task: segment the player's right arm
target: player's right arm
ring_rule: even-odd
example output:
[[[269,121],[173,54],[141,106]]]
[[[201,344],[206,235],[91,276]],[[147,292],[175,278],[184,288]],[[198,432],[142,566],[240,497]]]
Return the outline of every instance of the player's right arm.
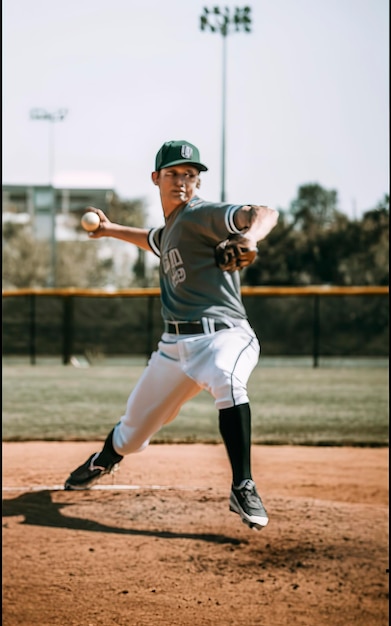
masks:
[[[100,225],[98,229],[88,234],[91,239],[97,239],[103,237],[112,237],[135,245],[146,250],[150,251],[151,248],[148,242],[148,236],[150,229],[126,226],[115,223],[110,221],[103,211],[94,207],[88,207],[87,210],[97,213],[100,219]]]

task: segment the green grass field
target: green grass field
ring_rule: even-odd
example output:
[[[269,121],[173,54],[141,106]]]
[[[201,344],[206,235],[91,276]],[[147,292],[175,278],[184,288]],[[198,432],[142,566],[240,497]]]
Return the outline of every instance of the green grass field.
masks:
[[[251,376],[249,386],[253,420],[253,442],[260,444],[340,445],[388,446],[388,369],[384,367],[350,367],[314,368],[288,365],[284,367],[258,367]],[[3,363],[3,441],[42,440],[87,440],[104,439],[111,427],[119,420],[125,408],[128,395],[144,369],[144,364],[130,365],[95,364],[87,368],[77,368],[58,364],[28,365]],[[202,392],[183,407],[176,420],[156,434],[152,442],[166,443],[183,442],[221,442],[216,411],[213,400],[208,393]]]

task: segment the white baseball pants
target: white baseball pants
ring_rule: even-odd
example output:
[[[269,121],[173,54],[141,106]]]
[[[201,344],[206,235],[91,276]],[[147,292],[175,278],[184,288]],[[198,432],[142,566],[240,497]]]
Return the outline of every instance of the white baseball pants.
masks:
[[[210,392],[215,400],[215,406],[219,410],[248,402],[247,387],[249,376],[258,362],[260,351],[259,343],[253,330],[246,320],[242,320],[237,326],[215,332],[211,334],[183,335],[163,334],[156,351],[152,354],[148,364],[128,399],[125,413],[115,428],[113,435],[113,447],[122,456],[144,449],[148,444],[152,436],[176,417],[184,403],[204,389]]]

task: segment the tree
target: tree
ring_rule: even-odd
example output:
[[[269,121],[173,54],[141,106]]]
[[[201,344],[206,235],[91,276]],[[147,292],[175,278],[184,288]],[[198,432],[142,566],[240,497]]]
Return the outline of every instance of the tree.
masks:
[[[18,288],[44,286],[47,280],[49,263],[50,263],[50,250],[47,242],[37,242],[28,227],[12,224],[6,224],[3,229],[3,288]]]
[[[345,254],[339,256],[339,273],[343,284],[358,284],[367,285],[372,284],[389,285],[389,195],[385,195],[375,208],[364,213],[361,221],[350,223],[348,232],[345,241]]]
[[[280,220],[267,239],[261,242],[258,247],[258,260],[243,272],[243,283],[253,285],[296,285],[319,284],[349,285],[388,284],[389,222],[389,196],[385,196],[376,208],[365,213],[361,221],[352,221],[337,209],[337,193],[333,190],[328,191],[314,184],[299,187],[298,196],[291,204],[289,211],[280,211]]]
[[[308,184],[299,187],[298,192],[298,196],[291,204],[290,213],[293,217],[295,227],[309,234],[310,235],[328,227],[333,224],[336,218],[340,214],[337,209],[338,195],[336,190],[327,190],[323,188],[318,184]]]

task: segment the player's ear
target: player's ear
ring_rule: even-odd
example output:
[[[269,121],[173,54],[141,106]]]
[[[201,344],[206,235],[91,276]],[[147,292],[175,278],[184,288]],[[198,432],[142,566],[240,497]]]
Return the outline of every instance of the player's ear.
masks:
[[[151,175],[152,182],[156,185],[158,185],[159,173],[158,171],[153,171]]]
[[[199,189],[201,185],[201,179],[198,177],[196,184],[196,188]]]

